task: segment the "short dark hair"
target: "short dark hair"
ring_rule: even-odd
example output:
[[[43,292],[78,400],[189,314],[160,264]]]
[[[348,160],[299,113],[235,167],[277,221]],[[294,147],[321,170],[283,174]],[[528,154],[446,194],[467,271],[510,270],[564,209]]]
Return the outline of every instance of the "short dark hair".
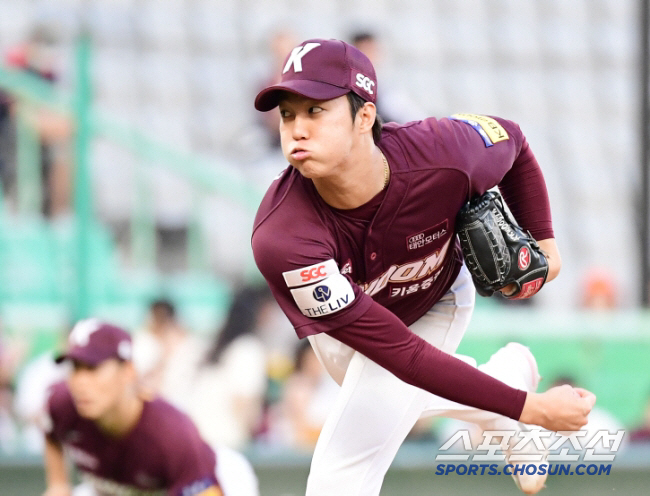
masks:
[[[363,106],[367,102],[365,100],[355,93],[349,92],[347,96],[350,106],[351,113],[353,121],[355,119],[358,112]],[[379,114],[376,115],[375,121],[372,128],[372,132],[373,140],[375,144],[379,142],[381,138],[381,134],[383,122]]]
[[[360,43],[367,42],[372,42],[376,40],[376,38],[374,34],[368,31],[359,31],[352,34],[351,39],[353,45],[356,46]]]
[[[244,286],[235,292],[228,313],[225,320],[204,360],[205,365],[218,363],[226,349],[235,339],[247,334],[254,334],[258,329],[263,309],[266,304],[274,301],[268,285],[264,284],[257,286]]]
[[[160,316],[164,318],[169,320],[173,320],[176,314],[176,310],[174,305],[169,299],[163,298],[158,299],[154,300],[150,303],[150,310]]]

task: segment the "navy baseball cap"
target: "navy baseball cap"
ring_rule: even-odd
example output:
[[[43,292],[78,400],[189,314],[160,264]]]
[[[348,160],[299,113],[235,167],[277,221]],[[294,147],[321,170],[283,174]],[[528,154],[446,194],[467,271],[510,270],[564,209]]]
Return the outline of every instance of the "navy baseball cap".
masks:
[[[375,71],[371,62],[360,50],[340,40],[309,39],[293,49],[284,62],[281,81],[262,90],[255,99],[255,108],[260,111],[269,111],[278,105],[282,95],[286,91],[316,100],[328,100],[342,96],[350,92],[354,92],[366,101],[375,103],[377,95],[377,81]]]
[[[88,365],[95,366],[108,359],[115,358],[122,361],[131,360],[132,356],[132,342],[130,334],[117,326],[93,318],[80,321],[73,328],[68,339],[68,350],[54,359],[57,364],[65,360],[74,360]]]

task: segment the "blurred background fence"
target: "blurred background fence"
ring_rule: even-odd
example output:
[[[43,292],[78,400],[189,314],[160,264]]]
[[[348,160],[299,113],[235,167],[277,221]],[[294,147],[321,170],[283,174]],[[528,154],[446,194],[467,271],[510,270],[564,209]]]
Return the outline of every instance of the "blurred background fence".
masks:
[[[650,395],[650,316],[640,305],[642,261],[639,241],[640,147],[639,50],[641,2],[634,0],[541,0],[533,3],[510,0],[334,0],[330,1],[156,0],[0,0],[0,320],[0,350],[16,350],[9,390],[29,360],[60,345],[61,335],[76,318],[97,314],[134,330],[145,323],[149,302],[163,295],[176,303],[183,324],[194,333],[212,339],[227,314],[236,287],[261,282],[250,253],[250,234],[254,212],[267,185],[285,165],[273,133],[251,107],[254,94],[277,71],[277,50],[309,37],[349,39],[354,32],[372,32],[378,41],[379,94],[390,95],[404,120],[463,112],[498,115],[519,122],[543,168],[550,194],[556,235],[564,260],[562,275],[528,306],[481,299],[462,351],[482,361],[508,340],[523,341],[536,353],[546,388],[559,376],[569,376],[598,394],[600,405],[628,429],[641,426]],[[0,448],[10,460],[21,456],[19,440],[13,448],[6,442]],[[247,448],[260,468],[271,458],[255,452],[254,439]],[[292,344],[292,330],[285,321],[277,326]]]

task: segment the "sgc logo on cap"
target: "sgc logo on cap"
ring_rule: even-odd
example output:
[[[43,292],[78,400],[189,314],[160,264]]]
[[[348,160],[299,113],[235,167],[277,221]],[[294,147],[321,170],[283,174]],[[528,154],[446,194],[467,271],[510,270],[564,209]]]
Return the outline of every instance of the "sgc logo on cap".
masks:
[[[370,78],[360,73],[357,73],[356,78],[356,86],[360,87],[370,94],[374,94],[372,88],[376,84]]]

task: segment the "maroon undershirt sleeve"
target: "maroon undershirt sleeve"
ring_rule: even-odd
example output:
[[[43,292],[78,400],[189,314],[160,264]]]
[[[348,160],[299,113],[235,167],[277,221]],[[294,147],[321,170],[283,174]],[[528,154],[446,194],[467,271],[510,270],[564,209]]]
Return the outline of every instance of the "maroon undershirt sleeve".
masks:
[[[546,186],[541,169],[530,147],[524,137],[521,151],[515,160],[512,167],[499,183],[499,188],[507,204],[519,225],[530,232],[537,241],[554,237],[552,225],[550,205]]]
[[[434,347],[408,329],[394,314],[377,303],[373,303],[370,308],[360,319],[344,327],[327,333],[331,336],[356,350],[386,369],[405,382],[450,400],[484,410],[495,412],[516,420],[520,418],[527,392],[511,387],[464,362]]]

